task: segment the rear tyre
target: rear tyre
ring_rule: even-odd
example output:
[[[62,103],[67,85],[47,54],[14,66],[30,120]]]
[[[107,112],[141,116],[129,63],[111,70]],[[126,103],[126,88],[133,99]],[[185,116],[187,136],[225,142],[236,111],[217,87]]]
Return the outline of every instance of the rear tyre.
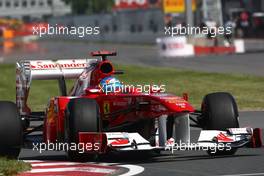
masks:
[[[22,122],[20,117],[16,106],[14,103],[5,101],[0,101],[0,139],[1,143],[0,148],[0,156],[5,156],[9,158],[17,158],[19,155],[23,141],[23,133]]]
[[[65,124],[65,141],[69,144],[73,143],[78,144],[79,142],[79,135],[78,137],[79,132],[99,132],[100,130],[100,125],[99,108],[97,103],[95,100],[91,99],[79,98],[81,99],[72,99],[67,106]],[[82,151],[75,150],[77,151],[69,150],[68,151],[68,156],[70,160],[77,161],[86,161],[90,159],[95,159],[96,156],[92,154],[87,155],[89,154],[79,153]]]
[[[238,114],[238,110],[236,102],[234,98],[230,93],[222,92],[218,92],[216,93],[212,93],[205,96],[203,100],[202,107],[202,117],[203,117],[200,121],[203,128],[203,129],[208,130],[225,130],[228,128],[239,128]],[[210,155],[233,155],[236,151],[238,149],[232,149],[213,152],[209,150],[208,153]]]

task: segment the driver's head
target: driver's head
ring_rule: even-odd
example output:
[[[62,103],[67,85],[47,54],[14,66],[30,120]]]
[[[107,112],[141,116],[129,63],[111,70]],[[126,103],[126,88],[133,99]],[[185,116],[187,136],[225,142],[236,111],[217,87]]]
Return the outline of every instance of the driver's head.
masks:
[[[122,89],[122,85],[120,81],[114,77],[110,76],[104,78],[100,81],[99,86],[103,91],[103,92],[107,93],[114,92],[120,92]]]

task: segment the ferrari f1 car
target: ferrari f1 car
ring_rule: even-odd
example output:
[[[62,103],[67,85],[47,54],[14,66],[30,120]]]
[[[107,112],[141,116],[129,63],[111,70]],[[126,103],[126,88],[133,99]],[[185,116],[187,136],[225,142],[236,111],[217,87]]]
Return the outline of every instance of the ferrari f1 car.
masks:
[[[211,93],[205,96],[201,104],[201,110],[195,110],[188,101],[188,95],[184,93],[182,97],[162,92],[156,88],[151,88],[151,92],[145,93],[132,89],[124,89],[120,91],[104,91],[105,85],[101,85],[102,81],[117,74],[122,74],[122,71],[115,70],[112,64],[106,57],[117,55],[113,52],[100,51],[91,53],[94,59],[62,60],[53,61],[49,60],[27,60],[18,62],[16,69],[16,103],[0,101],[0,138],[1,144],[0,149],[1,155],[18,156],[21,147],[27,143],[36,131],[42,131],[42,142],[46,144],[62,144],[70,159],[78,160],[96,155],[101,155],[113,151],[119,152],[126,151],[151,151],[174,150],[181,144],[185,144],[187,150],[191,148],[209,147],[206,149],[210,155],[233,155],[239,147],[258,147],[262,146],[259,129],[239,128],[238,110],[236,102],[231,94],[224,92]],[[49,80],[52,79],[58,80],[60,95],[50,98],[46,110],[42,112],[32,112],[27,103],[30,87],[32,80]],[[190,127],[198,127],[202,129],[198,140],[195,146],[190,146]],[[66,88],[66,79],[77,79],[69,94]],[[78,147],[71,147],[75,144],[85,146],[84,151]],[[114,84],[109,80],[105,80],[106,85]],[[41,121],[42,123],[36,126],[34,121]],[[215,151],[211,149],[217,147]]]

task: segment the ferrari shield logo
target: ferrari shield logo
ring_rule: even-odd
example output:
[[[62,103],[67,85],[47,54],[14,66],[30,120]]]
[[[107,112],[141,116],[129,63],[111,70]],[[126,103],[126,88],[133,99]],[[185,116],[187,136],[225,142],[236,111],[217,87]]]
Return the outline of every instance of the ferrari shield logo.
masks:
[[[110,103],[109,102],[105,102],[103,105],[104,114],[106,114],[110,113]]]

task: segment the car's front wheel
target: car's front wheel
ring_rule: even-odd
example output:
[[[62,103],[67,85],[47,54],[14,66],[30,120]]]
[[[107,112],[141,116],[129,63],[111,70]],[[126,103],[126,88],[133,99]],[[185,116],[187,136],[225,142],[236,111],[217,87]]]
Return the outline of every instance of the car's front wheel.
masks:
[[[238,128],[239,126],[238,114],[238,110],[236,102],[234,98],[230,93],[222,92],[218,92],[216,93],[212,93],[205,96],[203,100],[201,110],[202,108],[202,119],[200,119],[200,123],[201,123],[203,129],[208,130],[225,130],[229,128]],[[218,150],[215,152],[207,151],[211,155],[231,155],[235,153],[236,149],[227,150],[221,150],[223,151]]]
[[[65,141],[69,144],[73,144],[78,145],[79,141],[79,132],[99,132],[100,130],[100,126],[99,107],[96,101],[92,99],[79,98],[77,99],[73,99],[69,102],[66,110],[65,129]],[[68,150],[68,156],[70,160],[77,161],[85,161],[94,157],[94,155],[92,155],[84,154],[83,151],[74,150]]]

